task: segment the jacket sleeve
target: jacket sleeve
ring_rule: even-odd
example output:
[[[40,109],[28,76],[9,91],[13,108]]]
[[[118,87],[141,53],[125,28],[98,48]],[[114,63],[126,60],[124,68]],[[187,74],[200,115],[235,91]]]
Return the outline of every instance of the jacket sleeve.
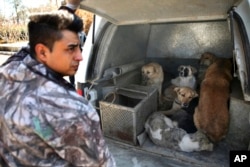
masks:
[[[34,124],[36,132],[46,141],[61,158],[77,166],[111,166],[115,166],[115,162],[106,145],[100,126],[100,121],[99,116],[96,111],[91,104],[81,97],[73,94],[75,93],[70,91],[68,95],[60,94],[55,95],[54,96],[52,92],[45,96],[40,96],[40,109],[43,110],[41,118],[43,118],[37,121],[39,122]]]

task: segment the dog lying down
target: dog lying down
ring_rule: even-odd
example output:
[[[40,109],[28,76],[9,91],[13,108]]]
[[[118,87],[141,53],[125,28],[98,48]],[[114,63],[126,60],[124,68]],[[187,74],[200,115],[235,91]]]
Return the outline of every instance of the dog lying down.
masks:
[[[199,131],[195,132],[196,133],[189,134],[184,130],[175,126],[171,119],[167,117],[163,114],[159,112],[155,112],[151,115],[150,115],[145,124],[145,129],[149,137],[154,144],[172,149],[173,149],[186,152],[203,151],[204,150],[208,151],[212,151],[213,149],[213,143],[211,143],[205,135]]]
[[[185,130],[188,133],[193,133],[197,131],[197,129],[194,123],[193,117],[195,109],[195,108],[198,104],[199,99],[198,97],[194,97],[196,98],[192,99],[188,106],[189,107],[186,107],[176,110],[172,115],[168,116],[176,125],[178,127]]]
[[[179,87],[171,85],[171,86],[167,88],[164,92],[164,99],[167,100],[172,101],[172,108],[170,110],[164,111],[163,111],[165,115],[169,115],[173,113],[176,109],[179,109],[185,107],[185,108],[188,107],[191,100],[198,96],[197,92],[193,89],[189,87]]]

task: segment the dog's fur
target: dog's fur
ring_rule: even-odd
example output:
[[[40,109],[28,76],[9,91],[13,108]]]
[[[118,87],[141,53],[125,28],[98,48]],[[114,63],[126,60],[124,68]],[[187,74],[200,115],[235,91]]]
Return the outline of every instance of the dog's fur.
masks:
[[[145,124],[145,129],[149,137],[154,144],[172,149],[178,150],[186,152],[200,151],[204,150],[211,151],[213,150],[213,144],[209,141],[205,135],[197,131],[197,132],[193,134],[189,134],[184,130],[175,126],[173,122],[167,117],[161,113],[157,112],[155,112],[151,115],[150,115]]]
[[[193,89],[196,89],[196,79],[194,75],[197,71],[198,70],[194,67],[189,65],[185,66],[186,65],[180,65],[178,68],[179,76],[171,80],[171,83],[176,86],[182,86],[189,87]]]
[[[178,127],[185,130],[188,133],[193,133],[197,131],[197,129],[194,123],[193,117],[194,115],[195,107],[197,107],[199,99],[200,98],[196,97],[195,98],[191,100],[188,107],[184,107],[180,109],[179,109],[174,113],[170,116],[169,117],[176,125]]]
[[[198,96],[197,92],[191,88],[189,87],[184,87],[170,86],[167,90],[168,92],[165,91],[164,94],[166,93],[167,94],[163,96],[169,96],[168,101],[170,98],[173,102],[171,110],[173,111],[177,109],[183,108],[184,107],[188,107],[189,104],[192,99]],[[171,113],[173,112],[170,112],[166,111],[165,114]]]
[[[209,67],[207,66],[209,66],[217,60],[217,57],[213,54],[209,52],[206,52],[202,54],[200,58],[199,64],[202,65]]]
[[[159,98],[161,101],[162,93],[162,84],[164,79],[164,75],[162,67],[160,64],[153,62],[147,64],[143,66],[142,66],[141,70],[142,76],[142,84],[144,85],[151,86],[155,86],[158,90],[159,94]]]
[[[205,134],[209,137],[209,139],[216,143],[223,139],[227,133],[229,124],[229,118],[228,103],[230,95],[230,83],[232,79],[231,68],[232,68],[231,59],[217,58],[217,60],[209,66],[206,72],[205,77],[201,84],[200,92],[200,96],[198,105],[195,109],[194,118],[194,122],[198,130],[202,131]]]
[[[202,54],[199,61],[199,66],[198,70],[197,83],[199,87],[201,83],[204,78],[205,74],[206,71],[209,66],[216,61],[217,57],[213,54],[209,52],[206,52]]]

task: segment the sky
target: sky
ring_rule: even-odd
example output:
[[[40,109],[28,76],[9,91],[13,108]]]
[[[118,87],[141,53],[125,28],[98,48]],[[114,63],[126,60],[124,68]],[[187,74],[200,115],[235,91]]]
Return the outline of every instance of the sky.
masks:
[[[13,11],[13,9],[10,3],[8,1],[10,0],[0,0],[0,13],[5,16],[10,16]],[[46,4],[50,1],[48,0],[21,0],[23,1],[23,5],[27,6],[28,7],[39,7],[41,5]]]

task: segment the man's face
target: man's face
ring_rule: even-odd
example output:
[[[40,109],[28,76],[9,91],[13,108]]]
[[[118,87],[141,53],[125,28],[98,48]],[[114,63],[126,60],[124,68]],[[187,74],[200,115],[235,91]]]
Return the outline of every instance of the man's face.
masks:
[[[79,63],[82,59],[82,56],[81,51],[79,46],[80,42],[77,34],[68,30],[64,30],[62,31],[63,37],[61,40],[55,42],[52,50],[49,54],[46,59],[46,62],[44,62],[48,67],[64,76],[74,75],[78,69]]]

